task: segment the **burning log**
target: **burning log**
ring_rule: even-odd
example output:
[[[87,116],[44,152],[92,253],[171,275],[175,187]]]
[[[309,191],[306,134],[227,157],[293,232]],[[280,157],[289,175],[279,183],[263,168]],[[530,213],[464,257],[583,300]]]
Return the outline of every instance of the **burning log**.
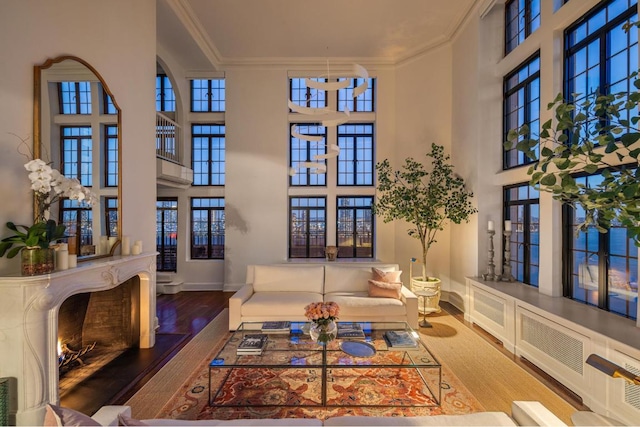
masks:
[[[77,351],[71,349],[65,344],[61,344],[61,351],[59,357],[59,370],[60,374],[67,372],[73,368],[77,366],[84,366],[85,364],[82,358],[95,348],[96,342],[92,344],[85,347]]]

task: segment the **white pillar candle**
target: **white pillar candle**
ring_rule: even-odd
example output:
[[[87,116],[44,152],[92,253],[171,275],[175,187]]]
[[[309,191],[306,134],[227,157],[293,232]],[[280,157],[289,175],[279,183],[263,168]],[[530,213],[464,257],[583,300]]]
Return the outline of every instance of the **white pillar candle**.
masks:
[[[140,252],[141,253],[143,249],[143,245],[141,240],[137,240],[133,243],[136,245],[138,245]]]
[[[130,238],[129,236],[122,236],[121,247],[121,255],[126,256],[130,255],[131,251]]]
[[[62,243],[56,252],[56,270],[67,270],[69,267],[69,263],[67,245]]]
[[[132,255],[137,255],[141,254],[141,247],[136,243],[135,243],[132,248]]]
[[[494,231],[494,222],[491,220],[489,220],[488,223],[488,230],[490,231]]]
[[[108,238],[108,253],[111,253],[111,250],[114,246],[118,239],[118,237],[114,236],[112,236]]]
[[[506,220],[504,223],[505,231],[511,231],[512,229],[512,225],[510,220]]]
[[[75,254],[69,254],[68,257],[68,266],[69,268],[73,268],[77,267],[77,255]]]

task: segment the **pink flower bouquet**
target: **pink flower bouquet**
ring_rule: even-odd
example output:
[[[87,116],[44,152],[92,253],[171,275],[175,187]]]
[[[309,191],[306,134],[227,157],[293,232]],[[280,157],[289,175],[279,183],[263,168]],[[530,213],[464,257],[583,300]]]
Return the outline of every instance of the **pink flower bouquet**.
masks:
[[[318,324],[325,324],[337,320],[340,309],[338,304],[334,302],[316,302],[308,304],[305,308],[305,316],[311,321]]]

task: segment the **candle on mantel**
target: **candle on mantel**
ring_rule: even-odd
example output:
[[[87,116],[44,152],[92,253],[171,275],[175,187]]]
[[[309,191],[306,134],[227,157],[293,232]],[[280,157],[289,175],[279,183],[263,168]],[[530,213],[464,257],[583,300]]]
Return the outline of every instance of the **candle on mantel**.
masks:
[[[75,254],[69,254],[68,257],[68,264],[69,268],[73,268],[77,267],[77,255]]]
[[[505,220],[504,224],[505,230],[506,231],[511,231],[512,229],[512,225],[510,220]]]
[[[125,235],[126,236],[122,236],[121,247],[121,255],[126,256],[130,255],[131,248],[130,241],[130,237]]]
[[[488,231],[494,231],[494,222],[491,220],[489,220],[488,223]]]
[[[141,248],[139,244],[138,243],[134,243],[134,244],[132,247],[131,254],[133,255],[137,255],[141,254]]]

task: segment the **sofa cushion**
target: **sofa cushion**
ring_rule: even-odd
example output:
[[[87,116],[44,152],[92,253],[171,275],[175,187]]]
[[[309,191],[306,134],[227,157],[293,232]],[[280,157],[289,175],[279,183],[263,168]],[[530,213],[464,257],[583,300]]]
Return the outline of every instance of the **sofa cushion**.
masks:
[[[324,270],[323,266],[310,266],[298,267],[280,266],[256,265],[254,268],[254,277],[253,286],[254,292],[298,292],[302,291],[307,292],[323,293],[324,274]]]
[[[356,266],[352,267],[325,265],[325,282],[324,293],[343,292],[368,292],[368,280],[374,279],[374,277],[371,266]],[[383,271],[389,271],[398,270],[397,265],[392,264],[390,265],[381,265],[375,267]]]
[[[277,315],[281,317],[286,316],[304,316],[304,308],[308,303],[324,301],[322,293],[304,292],[256,292],[241,307],[241,315],[253,317],[260,316],[270,316]]]
[[[322,421],[317,419],[298,418],[266,419],[245,419],[223,420],[190,420],[168,419],[150,419],[142,421],[151,426],[323,426]]]
[[[421,416],[399,417],[387,418],[389,417],[358,416],[340,416],[327,418],[324,423],[325,426],[514,426],[518,425],[504,412],[481,412],[472,414]]]
[[[43,426],[100,426],[99,423],[87,415],[69,408],[66,408],[50,404],[45,405],[45,414],[43,424]]]
[[[374,280],[368,280],[369,286],[368,297],[379,297],[400,299],[401,293],[401,287],[403,286],[401,282],[392,283]]]
[[[368,291],[357,293],[333,293],[325,295],[325,301],[335,301],[340,307],[340,318],[348,319],[353,316],[362,317],[369,316],[372,320],[381,315],[388,316],[401,316],[406,315],[406,307],[400,300],[393,298],[372,298],[368,296]]]

